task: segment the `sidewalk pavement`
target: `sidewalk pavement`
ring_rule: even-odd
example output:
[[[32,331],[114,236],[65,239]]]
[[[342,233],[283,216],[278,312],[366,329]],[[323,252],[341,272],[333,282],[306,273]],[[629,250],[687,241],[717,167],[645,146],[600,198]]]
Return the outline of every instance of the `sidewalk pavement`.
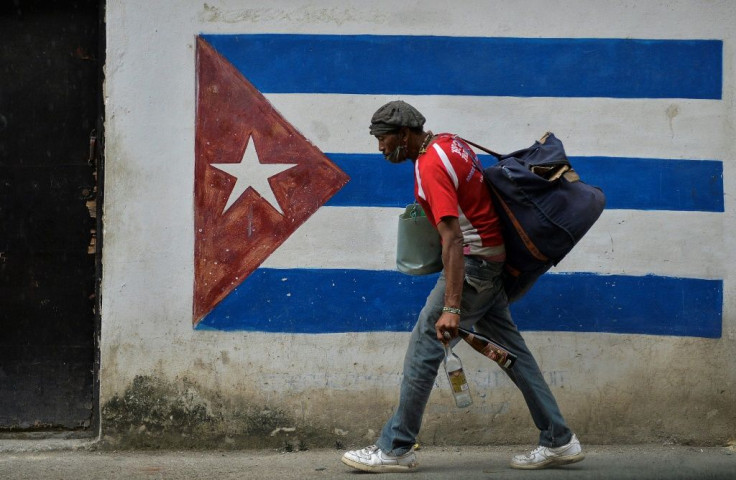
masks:
[[[369,476],[383,479],[404,478],[418,480],[532,479],[536,480],[621,479],[695,479],[736,480],[736,447],[701,447],[670,445],[639,445],[627,446],[613,445],[583,446],[587,458],[578,464],[537,471],[513,470],[508,465],[511,457],[532,447],[507,446],[471,447],[423,447],[417,452],[419,467],[411,474],[382,474],[377,477],[352,470],[340,462],[342,451],[331,449],[320,449],[288,453],[269,450],[219,451],[110,451],[97,449],[94,442],[76,440],[42,441],[0,440],[0,479],[88,480],[222,479],[285,480],[295,479],[360,480]]]

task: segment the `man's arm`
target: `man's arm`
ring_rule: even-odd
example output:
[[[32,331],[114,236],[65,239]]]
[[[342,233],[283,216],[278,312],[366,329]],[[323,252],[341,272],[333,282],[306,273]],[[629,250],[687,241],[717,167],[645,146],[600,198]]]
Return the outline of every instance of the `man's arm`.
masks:
[[[446,287],[443,306],[460,309],[464,279],[464,269],[463,238],[457,217],[443,217],[437,226],[439,232],[442,239],[442,257],[446,282]],[[448,331],[453,338],[457,336],[457,331],[460,321],[460,315],[443,311],[435,326],[438,340],[444,341],[443,332]]]

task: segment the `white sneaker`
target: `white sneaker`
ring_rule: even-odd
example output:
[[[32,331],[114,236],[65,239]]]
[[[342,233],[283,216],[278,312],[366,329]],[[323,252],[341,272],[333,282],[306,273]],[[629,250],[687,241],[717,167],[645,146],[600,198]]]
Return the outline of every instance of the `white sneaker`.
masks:
[[[581,446],[575,434],[574,433],[569,443],[560,447],[547,447],[539,446],[527,455],[515,455],[511,462],[511,467],[519,469],[539,469],[548,467],[575,463],[583,460],[584,456]]]
[[[359,450],[348,451],[342,456],[341,461],[345,464],[356,469],[369,472],[406,472],[418,466],[413,448],[408,452],[400,456],[391,456],[383,453],[377,446],[373,445]]]

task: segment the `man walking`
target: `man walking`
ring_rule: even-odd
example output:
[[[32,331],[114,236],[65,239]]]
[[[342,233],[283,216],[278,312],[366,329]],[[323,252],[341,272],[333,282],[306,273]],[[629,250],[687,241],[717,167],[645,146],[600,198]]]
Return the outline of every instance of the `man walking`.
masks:
[[[539,369],[511,317],[501,278],[505,252],[499,221],[473,151],[463,140],[452,134],[433,135],[431,131],[424,131],[425,117],[412,106],[402,101],[393,101],[379,108],[372,117],[370,133],[378,139],[378,148],[390,163],[413,160],[415,175],[415,197],[438,230],[442,239],[443,270],[429,295],[412,332],[405,359],[398,407],[383,428],[376,445],[344,453],[342,462],[359,470],[377,472],[393,472],[410,471],[418,465],[413,450],[427,402],[444,355],[443,336],[446,331],[456,343],[458,326],[470,328],[503,344],[518,357],[512,370],[504,370],[522,393],[536,426],[540,431],[539,446],[528,454],[515,456],[510,463],[513,468],[535,469],[581,461],[584,457],[579,441],[567,426],[554,398]]]

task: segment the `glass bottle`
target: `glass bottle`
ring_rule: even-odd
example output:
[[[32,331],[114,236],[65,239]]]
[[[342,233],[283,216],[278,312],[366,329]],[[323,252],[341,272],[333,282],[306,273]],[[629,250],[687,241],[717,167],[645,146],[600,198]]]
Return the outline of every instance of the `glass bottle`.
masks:
[[[503,368],[511,368],[518,357],[499,344],[480,334],[463,328],[458,328],[459,335],[477,351],[494,361]]]
[[[464,408],[470,406],[472,402],[468,384],[465,376],[460,358],[453,352],[449,342],[450,335],[445,331],[444,336],[447,341],[444,345],[445,347],[445,357],[443,363],[451,388],[455,402],[458,408]]]

